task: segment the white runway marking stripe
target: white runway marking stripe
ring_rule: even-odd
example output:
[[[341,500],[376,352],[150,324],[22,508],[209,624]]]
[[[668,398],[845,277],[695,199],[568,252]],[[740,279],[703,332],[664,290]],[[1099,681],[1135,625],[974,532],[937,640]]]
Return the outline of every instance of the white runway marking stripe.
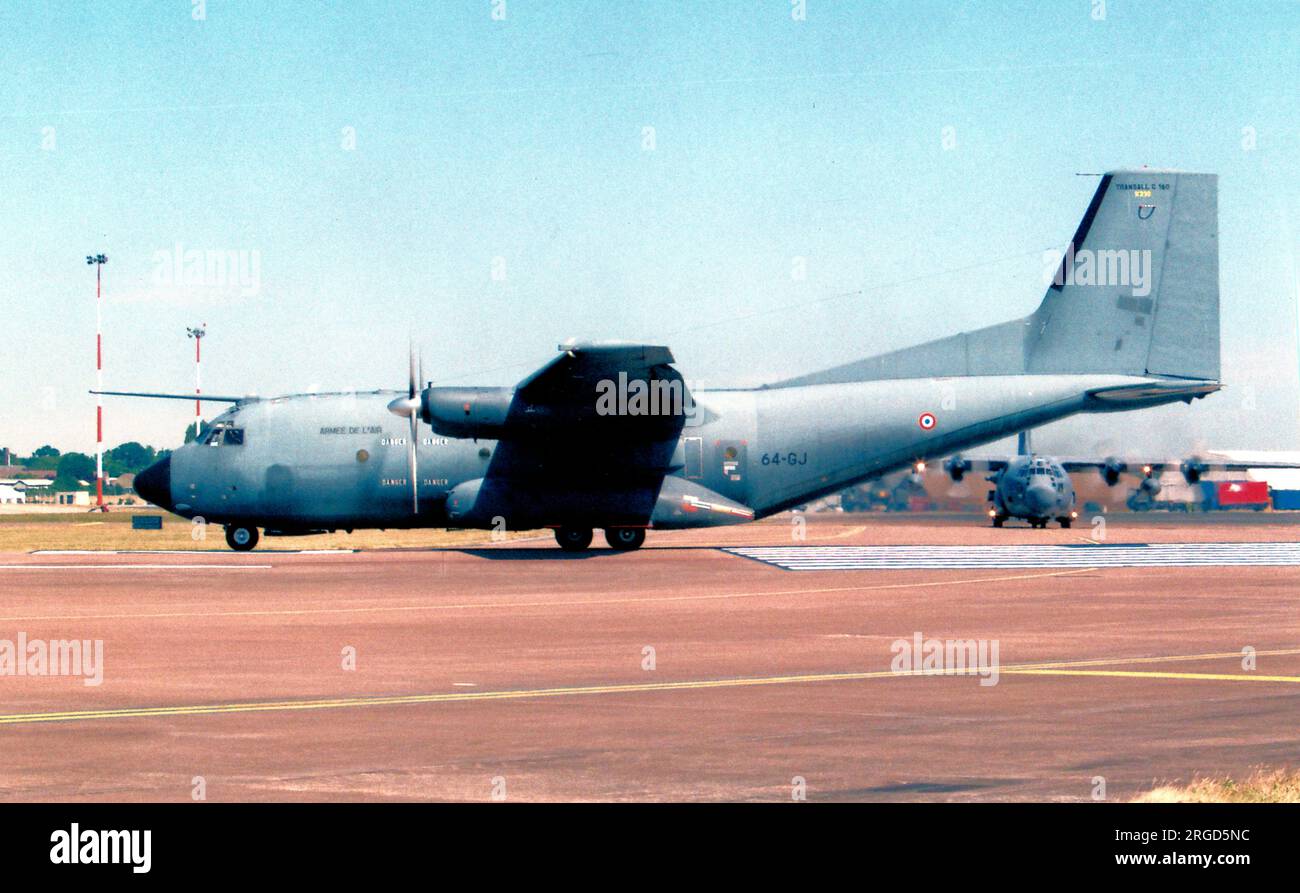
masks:
[[[1154,567],[1300,566],[1300,542],[1246,542],[1240,543],[1090,544],[965,546],[805,546],[728,548],[723,551],[795,571],[824,570],[968,569]]]
[[[209,550],[193,549],[195,550],[36,550],[28,553],[32,555],[214,555],[238,558],[238,554],[221,549]],[[287,550],[263,549],[262,554],[353,554],[358,550],[348,549]]]

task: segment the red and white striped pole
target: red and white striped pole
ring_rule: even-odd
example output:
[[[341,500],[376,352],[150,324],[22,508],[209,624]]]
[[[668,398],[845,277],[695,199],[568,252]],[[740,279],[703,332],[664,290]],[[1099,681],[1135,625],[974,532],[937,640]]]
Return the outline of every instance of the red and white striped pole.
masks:
[[[103,391],[102,356],[102,267],[107,261],[106,255],[100,254],[86,257],[87,264],[96,265],[96,351],[97,391]],[[102,394],[97,394],[96,421],[96,508],[100,511],[106,511],[103,499],[103,445]]]
[[[201,413],[201,340],[206,334],[206,322],[199,326],[191,328],[187,327],[187,335],[195,339],[196,379],[196,405],[195,434],[196,440],[202,425]]]

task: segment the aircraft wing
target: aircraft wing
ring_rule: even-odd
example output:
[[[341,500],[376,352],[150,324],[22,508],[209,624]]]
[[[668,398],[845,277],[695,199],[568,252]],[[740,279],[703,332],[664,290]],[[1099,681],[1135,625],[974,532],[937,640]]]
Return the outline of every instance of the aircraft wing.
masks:
[[[157,399],[170,399],[191,401],[198,400],[205,402],[221,402],[234,403],[249,402],[257,398],[249,396],[241,397],[205,394],[197,395],[193,393],[183,394],[172,393],[109,391],[92,390],[88,392],[97,395],[122,396]]]
[[[1011,459],[1004,457],[966,457],[959,455],[955,455],[944,460],[942,467],[948,474],[958,481],[967,472],[979,472],[994,473],[1003,470],[1009,463]]]
[[[1108,467],[1137,474],[1158,475],[1168,470],[1191,471],[1194,478],[1209,472],[1231,471],[1238,472],[1253,469],[1300,469],[1300,463],[1268,461],[1240,461],[1208,460],[1193,456],[1185,459],[1135,459],[1124,457],[1112,457],[1103,459],[1070,457],[1058,457],[1059,463],[1069,472],[1090,471],[1105,471]]]
[[[557,512],[566,518],[583,517],[602,524],[647,525],[665,475],[670,472],[678,439],[692,405],[681,375],[672,367],[673,357],[667,347],[629,344],[572,343],[561,346],[562,354],[518,384],[508,412],[506,428],[517,433],[502,437],[487,469],[483,486],[509,497],[520,514]],[[668,401],[635,403],[630,397],[642,387],[670,395]]]
[[[584,396],[590,394],[594,406],[597,384],[603,380],[617,381],[620,372],[626,373],[629,380],[636,377],[644,378],[658,368],[669,366],[675,361],[671,352],[666,346],[658,346],[603,342],[569,342],[559,346],[560,355],[537,371],[527,377],[517,385],[516,392],[525,394],[531,399],[544,399],[548,397],[570,399],[581,390]]]

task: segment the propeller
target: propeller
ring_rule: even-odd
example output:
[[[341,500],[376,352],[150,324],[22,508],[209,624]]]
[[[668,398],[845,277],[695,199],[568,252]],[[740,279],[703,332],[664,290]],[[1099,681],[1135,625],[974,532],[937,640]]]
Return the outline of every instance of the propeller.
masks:
[[[1122,474],[1128,470],[1127,463],[1115,456],[1108,456],[1103,461],[1102,465],[1099,470],[1103,478],[1108,485],[1113,487],[1118,483]]]
[[[422,357],[420,358],[417,372],[417,358],[413,344],[408,347],[409,377],[407,396],[395,398],[387,404],[388,410],[397,416],[407,418],[409,423],[408,444],[408,478],[411,484],[412,508],[414,514],[419,514],[417,451],[418,427],[421,405],[419,390],[423,375]]]
[[[1195,484],[1199,482],[1203,474],[1209,469],[1206,463],[1198,456],[1191,456],[1181,464],[1181,470],[1186,481],[1190,484]]]
[[[973,463],[959,454],[957,454],[945,460],[943,464],[944,469],[955,483],[963,480],[965,473],[973,468]]]

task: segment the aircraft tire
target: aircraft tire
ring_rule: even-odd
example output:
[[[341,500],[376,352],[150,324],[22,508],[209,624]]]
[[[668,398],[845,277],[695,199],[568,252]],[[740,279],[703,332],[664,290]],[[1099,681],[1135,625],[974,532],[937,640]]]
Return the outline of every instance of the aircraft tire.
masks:
[[[560,527],[555,529],[554,534],[557,542],[561,549],[568,552],[580,552],[589,549],[593,536],[592,528]]]
[[[606,528],[604,532],[605,538],[608,544],[612,549],[620,551],[630,551],[638,549],[643,545],[646,537],[645,528],[620,527],[622,528]]]
[[[1059,518],[1059,524],[1062,529],[1070,529],[1072,521],[1069,517]]]
[[[259,540],[259,533],[257,527],[247,527],[239,525],[233,525],[225,527],[225,536],[228,546],[234,551],[250,551],[255,548]]]
[[[1005,519],[1000,516],[995,516],[992,520],[992,524],[994,528],[999,528],[1003,527]]]

